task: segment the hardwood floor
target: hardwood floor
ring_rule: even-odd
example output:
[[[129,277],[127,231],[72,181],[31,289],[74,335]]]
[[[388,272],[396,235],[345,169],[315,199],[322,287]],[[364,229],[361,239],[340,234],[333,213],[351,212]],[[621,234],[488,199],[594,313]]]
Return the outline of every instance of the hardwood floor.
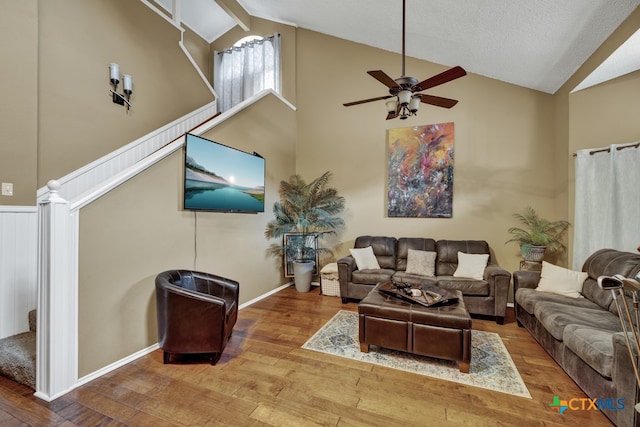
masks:
[[[161,351],[156,351],[85,385],[49,403],[31,396],[33,391],[0,377],[0,426],[87,426],[104,425],[157,426],[212,426],[219,425],[252,426],[274,425],[279,426],[317,425],[332,426],[453,426],[462,425],[485,426],[564,426],[573,425],[610,426],[608,419],[598,411],[567,411],[561,415],[548,406],[556,394],[562,398],[586,397],[524,329],[517,327],[511,309],[503,326],[489,320],[473,319],[473,328],[500,334],[533,398],[528,399],[371,365],[302,349],[301,345],[340,309],[357,311],[356,303],[342,304],[339,298],[319,295],[318,288],[302,295],[290,287],[240,311],[231,341],[217,365],[213,367],[203,360],[186,360],[178,364],[163,365]]]

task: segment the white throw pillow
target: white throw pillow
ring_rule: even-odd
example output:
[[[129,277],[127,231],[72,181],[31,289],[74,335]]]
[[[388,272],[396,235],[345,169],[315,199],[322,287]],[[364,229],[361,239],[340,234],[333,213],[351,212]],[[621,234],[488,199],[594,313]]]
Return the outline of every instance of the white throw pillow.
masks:
[[[350,249],[350,253],[355,259],[358,270],[373,269],[380,269],[380,267],[371,246],[363,248],[356,248]]]
[[[489,259],[489,254],[468,254],[458,251],[458,265],[456,270],[452,276],[457,277],[474,278],[472,279],[482,280],[484,276],[484,272]]]
[[[574,298],[580,298],[584,281],[587,279],[588,275],[586,272],[575,271],[551,264],[543,260],[540,280],[536,289],[537,291],[550,292]]]
[[[435,268],[436,252],[408,249],[406,273],[423,276],[434,277],[435,275]]]

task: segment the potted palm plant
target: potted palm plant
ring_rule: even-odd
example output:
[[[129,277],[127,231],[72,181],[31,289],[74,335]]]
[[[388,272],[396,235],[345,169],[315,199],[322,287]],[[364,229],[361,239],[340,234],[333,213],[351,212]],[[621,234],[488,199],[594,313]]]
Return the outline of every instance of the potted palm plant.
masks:
[[[563,237],[570,224],[569,222],[564,220],[550,221],[540,217],[532,207],[528,206],[520,213],[515,213],[514,217],[521,223],[523,227],[511,227],[507,231],[514,236],[505,243],[515,242],[520,245],[521,253],[525,261],[534,262],[541,262],[547,250],[551,253],[559,252],[566,249],[563,241]]]
[[[334,235],[344,227],[344,220],[338,215],[344,210],[345,199],[338,195],[337,190],[327,186],[332,173],[327,171],[319,177],[308,183],[298,174],[291,176],[288,181],[281,180],[279,190],[280,200],[274,203],[273,208],[274,218],[267,223],[265,237],[269,239],[275,238],[280,239],[291,233],[296,234],[285,239],[280,243],[275,243],[270,246],[269,253],[279,257],[284,257],[285,262],[289,259],[293,260],[294,278],[296,289],[300,292],[307,292],[310,288],[313,270],[317,254],[332,253],[330,249],[322,247],[319,243],[322,239],[330,235]]]

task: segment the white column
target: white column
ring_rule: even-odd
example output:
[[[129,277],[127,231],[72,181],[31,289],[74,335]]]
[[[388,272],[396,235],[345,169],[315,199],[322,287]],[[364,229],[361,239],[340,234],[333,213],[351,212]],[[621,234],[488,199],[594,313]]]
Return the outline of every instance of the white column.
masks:
[[[58,192],[60,185],[57,181],[51,181],[47,184],[50,196],[39,204],[38,263],[37,340],[36,381],[36,397],[50,401],[71,390],[77,381],[77,215],[71,215],[68,202],[61,197]]]

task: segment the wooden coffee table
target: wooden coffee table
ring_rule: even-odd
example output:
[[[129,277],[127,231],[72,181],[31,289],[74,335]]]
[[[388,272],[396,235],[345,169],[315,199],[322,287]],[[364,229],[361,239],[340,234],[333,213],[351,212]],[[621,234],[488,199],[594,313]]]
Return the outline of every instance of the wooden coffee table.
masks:
[[[460,372],[468,373],[471,359],[471,318],[466,308],[460,291],[455,291],[459,303],[438,307],[425,307],[418,304],[412,304],[377,291],[379,284],[358,304],[359,322],[359,339],[361,351],[368,352],[371,345],[442,359],[457,361]]]

